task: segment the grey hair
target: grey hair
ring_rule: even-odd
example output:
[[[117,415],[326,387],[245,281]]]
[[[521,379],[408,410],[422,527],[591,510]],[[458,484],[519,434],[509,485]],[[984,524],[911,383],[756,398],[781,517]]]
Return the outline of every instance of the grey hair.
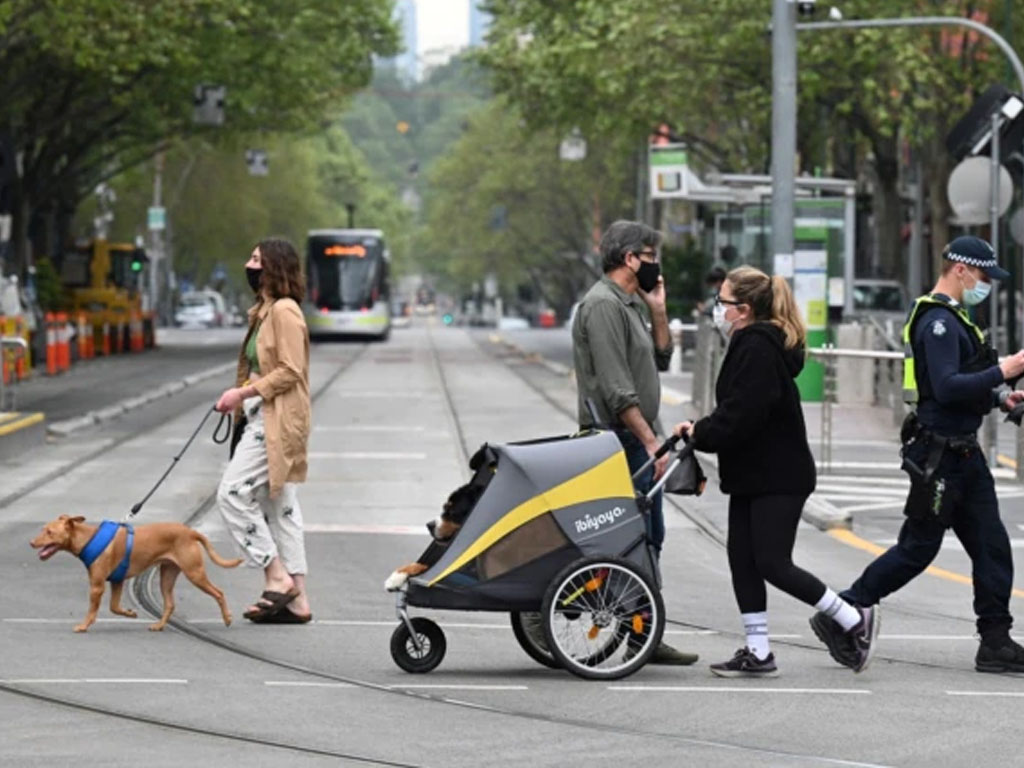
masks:
[[[607,273],[625,263],[625,255],[630,252],[636,253],[647,247],[656,248],[661,242],[661,234],[647,225],[640,222],[625,220],[619,220],[612,223],[602,236],[599,247],[602,258],[603,271]]]

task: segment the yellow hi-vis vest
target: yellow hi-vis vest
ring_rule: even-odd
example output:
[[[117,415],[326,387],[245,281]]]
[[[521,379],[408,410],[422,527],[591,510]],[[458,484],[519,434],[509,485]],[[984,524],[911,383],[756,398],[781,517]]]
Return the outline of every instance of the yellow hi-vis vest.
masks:
[[[933,294],[928,294],[919,297],[915,300],[902,333],[902,339],[904,347],[903,392],[903,402],[913,405],[918,404],[919,396],[912,340],[913,329],[920,313],[935,306],[944,307],[958,319],[968,331],[973,333],[977,339],[979,349],[985,349],[987,345],[984,333],[971,320],[965,308],[958,304],[952,304],[947,300],[938,298]]]

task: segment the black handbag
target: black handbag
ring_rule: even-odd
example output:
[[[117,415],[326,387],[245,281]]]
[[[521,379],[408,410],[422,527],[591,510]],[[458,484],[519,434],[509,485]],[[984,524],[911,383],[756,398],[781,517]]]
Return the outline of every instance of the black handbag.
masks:
[[[672,494],[700,496],[704,491],[707,479],[698,460],[695,456],[691,447],[687,446],[677,454],[673,455],[669,463],[669,467],[678,457],[679,463],[669,475],[663,487],[664,492]]]

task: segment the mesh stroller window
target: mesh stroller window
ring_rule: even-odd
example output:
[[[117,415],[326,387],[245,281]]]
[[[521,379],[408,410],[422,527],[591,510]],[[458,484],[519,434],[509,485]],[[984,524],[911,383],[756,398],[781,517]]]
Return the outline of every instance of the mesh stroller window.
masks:
[[[477,558],[479,572],[483,579],[495,578],[517,567],[558,549],[568,544],[568,540],[550,514],[544,514],[515,530],[500,540]]]

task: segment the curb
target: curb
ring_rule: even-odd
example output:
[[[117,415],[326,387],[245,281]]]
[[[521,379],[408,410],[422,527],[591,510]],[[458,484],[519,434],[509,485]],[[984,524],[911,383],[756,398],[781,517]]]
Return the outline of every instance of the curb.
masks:
[[[168,383],[157,389],[144,395],[124,399],[110,406],[88,412],[82,416],[47,425],[47,434],[59,437],[65,437],[80,430],[118,418],[124,414],[133,411],[162,398],[172,396],[207,379],[229,372],[237,367],[235,361],[216,366]]]

